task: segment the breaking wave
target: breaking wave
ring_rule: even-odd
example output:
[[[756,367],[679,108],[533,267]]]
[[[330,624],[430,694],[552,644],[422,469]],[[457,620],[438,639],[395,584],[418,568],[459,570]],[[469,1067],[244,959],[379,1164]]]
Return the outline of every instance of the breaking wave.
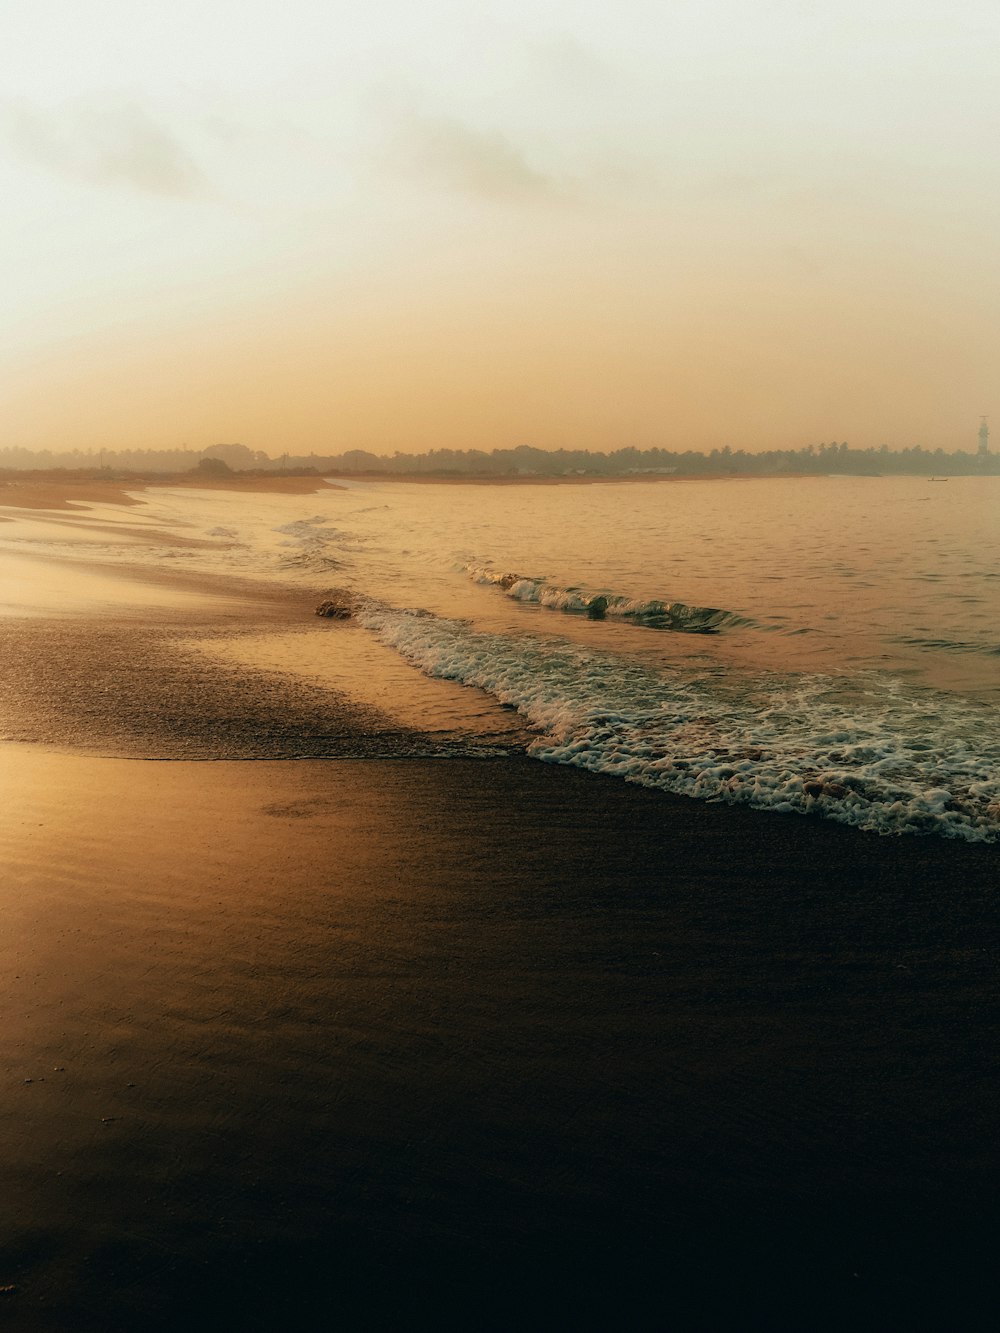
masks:
[[[519,711],[537,733],[528,751],[544,761],[568,764],[691,797],[783,812],[815,813],[858,828],[886,834],[929,833],[971,841],[995,841],[1000,834],[1000,739],[985,707],[956,697],[909,690],[898,681],[871,674],[861,678],[769,676],[735,682],[722,670],[696,676],[643,664],[548,637],[515,637],[475,630],[463,622],[393,608],[362,598],[356,619],[428,675],[479,688]]]
[[[711,634],[725,627],[746,626],[754,622],[724,609],[691,606],[679,601],[643,600],[612,593],[586,591],[577,587],[561,587],[541,579],[510,572],[499,571],[490,566],[467,563],[462,569],[474,583],[496,586],[514,600],[565,612],[585,614],[594,619],[618,618],[651,628],[678,632]]]
[[[275,532],[287,538],[282,544],[287,550],[287,554],[283,555],[280,562],[283,568],[300,570],[319,574],[341,568],[343,562],[341,558],[330,554],[329,549],[334,543],[343,543],[348,535],[341,530],[327,525],[325,515],[317,515],[311,518],[299,520],[274,528]]]

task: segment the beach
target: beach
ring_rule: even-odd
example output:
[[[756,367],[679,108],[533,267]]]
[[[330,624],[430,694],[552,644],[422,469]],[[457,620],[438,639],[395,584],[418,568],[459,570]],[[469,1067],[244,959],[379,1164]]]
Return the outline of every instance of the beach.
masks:
[[[257,634],[351,635],[316,620],[308,597],[253,580],[107,563],[77,551],[71,561],[22,557],[26,601],[0,623],[3,926],[0,941],[4,1076],[0,1285],[9,1327],[25,1330],[326,1327],[805,1329],[987,1327],[994,1304],[998,1142],[996,848],[991,844],[876,835],[815,818],[707,803],[508,752],[471,757],[429,742],[416,723],[322,685],[253,665]],[[240,648],[239,664],[196,647],[223,640]]]

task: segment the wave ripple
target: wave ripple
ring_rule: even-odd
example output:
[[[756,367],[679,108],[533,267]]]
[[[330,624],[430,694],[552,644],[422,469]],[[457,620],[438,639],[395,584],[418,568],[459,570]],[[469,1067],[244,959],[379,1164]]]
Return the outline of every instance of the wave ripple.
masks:
[[[469,563],[463,566],[464,571],[473,582],[497,587],[513,600],[536,604],[558,611],[585,614],[595,619],[618,618],[650,628],[687,633],[715,634],[723,627],[746,626],[753,622],[730,611],[717,608],[691,606],[679,601],[644,600],[613,593],[589,592],[577,587],[564,587],[518,573],[497,571],[491,566]]]

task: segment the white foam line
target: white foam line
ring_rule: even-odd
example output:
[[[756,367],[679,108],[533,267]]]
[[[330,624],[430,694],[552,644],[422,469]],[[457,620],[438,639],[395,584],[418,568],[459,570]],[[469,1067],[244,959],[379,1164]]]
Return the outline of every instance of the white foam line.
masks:
[[[978,705],[945,695],[903,696],[901,682],[870,679],[845,707],[843,680],[776,676],[727,686],[726,678],[686,677],[669,669],[656,670],[557,640],[483,633],[462,623],[366,602],[358,618],[381,639],[429,675],[481,688],[519,711],[538,733],[529,750],[539,759],[573,765],[675,793],[784,812],[817,813],[843,823],[882,833],[930,833],[971,841],[993,841],[1000,835],[1000,741],[983,744],[995,731]]]

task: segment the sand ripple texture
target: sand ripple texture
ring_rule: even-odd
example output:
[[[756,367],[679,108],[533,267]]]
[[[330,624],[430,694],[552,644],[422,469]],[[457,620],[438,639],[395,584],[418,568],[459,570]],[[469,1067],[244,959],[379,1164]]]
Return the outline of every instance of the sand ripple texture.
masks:
[[[279,759],[427,755],[448,751],[448,744],[399,727],[378,711],[345,699],[339,693],[276,672],[229,669],[185,647],[191,628],[171,630],[111,620],[69,621],[7,620],[0,638],[0,739],[128,757],[172,759]]]

